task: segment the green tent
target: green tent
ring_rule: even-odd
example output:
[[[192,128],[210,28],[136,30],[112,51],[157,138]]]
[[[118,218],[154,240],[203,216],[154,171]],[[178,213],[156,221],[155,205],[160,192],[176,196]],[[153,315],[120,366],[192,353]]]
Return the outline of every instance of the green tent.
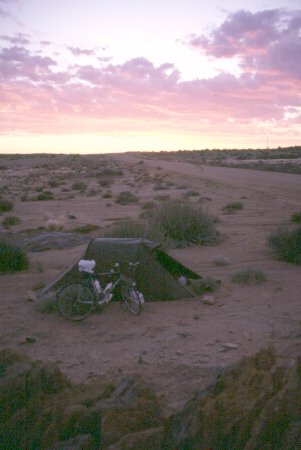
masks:
[[[122,267],[130,262],[139,262],[140,263],[136,269],[134,278],[137,284],[137,289],[143,293],[145,300],[170,300],[193,297],[194,295],[187,287],[180,284],[179,277],[185,277],[189,283],[189,279],[200,279],[200,276],[183,265],[170,256],[162,249],[161,245],[152,241],[138,238],[95,238],[89,242],[86,252],[73,264],[41,292],[41,296],[48,293],[57,291],[61,286],[70,281],[79,280],[86,275],[78,271],[78,261],[81,259],[95,259],[98,272],[105,272],[111,270],[118,261]]]

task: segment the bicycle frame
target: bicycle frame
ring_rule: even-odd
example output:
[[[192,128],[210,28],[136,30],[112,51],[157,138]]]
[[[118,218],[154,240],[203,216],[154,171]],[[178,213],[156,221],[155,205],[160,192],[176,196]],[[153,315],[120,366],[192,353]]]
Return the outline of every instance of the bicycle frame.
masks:
[[[112,298],[111,294],[118,285],[123,281],[128,278],[121,273],[115,272],[101,272],[97,274],[88,274],[88,281],[92,288],[96,299],[96,303],[99,305],[106,304],[110,302]],[[107,286],[103,287],[100,282],[100,278],[104,276],[108,276],[113,277],[115,274],[116,280],[109,282],[113,285],[106,291]],[[101,291],[98,291],[95,285],[95,281],[97,281],[100,283]]]

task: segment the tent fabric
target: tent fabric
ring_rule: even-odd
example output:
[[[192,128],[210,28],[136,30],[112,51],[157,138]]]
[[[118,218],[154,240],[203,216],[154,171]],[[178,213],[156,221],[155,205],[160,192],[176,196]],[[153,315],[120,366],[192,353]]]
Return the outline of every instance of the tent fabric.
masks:
[[[136,238],[95,238],[90,241],[84,254],[54,281],[43,289],[42,295],[51,291],[55,291],[68,282],[81,279],[87,275],[78,271],[78,261],[81,259],[94,259],[96,262],[96,267],[99,272],[106,272],[112,269],[115,263],[120,263],[121,269],[127,266],[129,262],[140,262],[135,271],[134,279],[137,285],[137,289],[143,293],[145,300],[170,300],[193,297],[194,295],[187,287],[180,284],[178,279],[181,275],[188,279],[200,279],[201,277],[174,259],[163,250],[160,244],[149,240]]]

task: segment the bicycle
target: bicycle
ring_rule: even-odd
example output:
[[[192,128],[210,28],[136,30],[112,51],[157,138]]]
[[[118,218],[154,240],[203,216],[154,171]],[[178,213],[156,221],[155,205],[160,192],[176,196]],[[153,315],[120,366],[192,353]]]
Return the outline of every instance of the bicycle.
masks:
[[[113,297],[113,292],[119,284],[121,288],[122,300],[132,314],[139,315],[141,312],[141,305],[144,301],[143,294],[137,290],[135,281],[131,277],[121,273],[119,263],[116,263],[114,269],[108,272],[101,272],[95,275],[94,270],[96,264],[94,260],[80,260],[78,264],[79,271],[85,273],[86,277],[83,281],[77,281],[71,282],[63,286],[56,294],[58,309],[62,316],[73,321],[79,321],[84,319],[90,315],[95,308],[99,307],[103,307],[109,303]],[[103,289],[97,276],[102,278],[107,277],[111,280]],[[133,273],[139,262],[128,264],[129,272]]]

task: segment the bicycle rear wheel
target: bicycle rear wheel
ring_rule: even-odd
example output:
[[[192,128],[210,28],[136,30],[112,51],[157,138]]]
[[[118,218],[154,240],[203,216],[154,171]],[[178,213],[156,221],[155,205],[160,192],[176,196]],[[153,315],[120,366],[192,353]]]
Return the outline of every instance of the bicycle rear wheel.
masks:
[[[64,317],[70,320],[75,321],[79,321],[84,319],[91,314],[95,304],[95,298],[92,290],[80,282],[73,282],[61,288],[61,289],[57,294],[57,303],[59,311]]]
[[[122,287],[122,294],[123,300],[125,303],[130,312],[138,316],[141,312],[141,304],[138,291],[133,287],[129,285],[125,285],[123,286]]]

